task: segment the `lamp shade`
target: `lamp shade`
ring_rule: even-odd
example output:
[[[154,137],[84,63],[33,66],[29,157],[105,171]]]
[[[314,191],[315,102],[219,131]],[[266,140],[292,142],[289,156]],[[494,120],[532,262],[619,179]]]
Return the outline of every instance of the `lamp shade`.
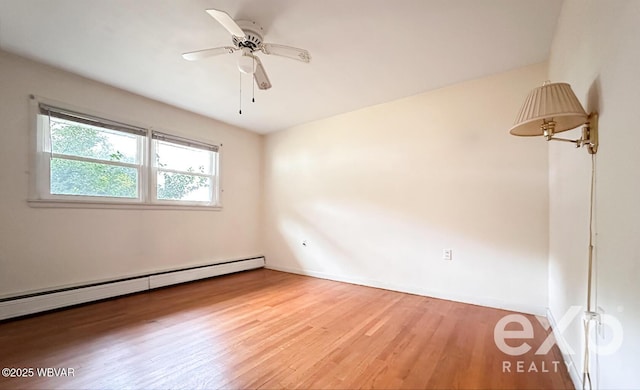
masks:
[[[529,94],[521,109],[513,126],[509,131],[512,135],[523,136],[539,136],[544,134],[543,130],[541,126],[545,120],[555,122],[555,133],[573,129],[587,122],[588,116],[576,96],[572,90],[570,85],[566,83],[550,83],[534,89]]]

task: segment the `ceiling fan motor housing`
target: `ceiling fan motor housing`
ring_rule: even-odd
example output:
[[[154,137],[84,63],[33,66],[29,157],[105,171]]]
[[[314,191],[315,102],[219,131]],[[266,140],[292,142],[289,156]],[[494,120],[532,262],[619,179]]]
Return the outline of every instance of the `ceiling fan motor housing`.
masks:
[[[245,37],[238,37],[234,36],[232,37],[233,43],[238,49],[246,48],[253,52],[259,49],[262,44],[263,40],[263,28],[254,22],[250,21],[238,21],[237,24],[242,29],[245,34]]]

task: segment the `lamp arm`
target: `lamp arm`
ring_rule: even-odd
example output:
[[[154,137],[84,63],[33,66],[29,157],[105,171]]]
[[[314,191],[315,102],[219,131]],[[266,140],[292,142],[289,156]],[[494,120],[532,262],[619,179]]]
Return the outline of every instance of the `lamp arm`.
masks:
[[[548,136],[546,137],[547,141],[556,141],[572,143],[576,144],[576,147],[581,147],[584,141],[582,138],[575,140],[563,138],[559,138],[552,136]]]
[[[541,127],[544,135],[547,141],[556,141],[572,143],[576,144],[576,147],[579,148],[583,146],[587,146],[589,154],[596,154],[598,147],[598,112],[592,112],[589,116],[588,121],[583,125],[581,138],[575,140],[563,138],[558,138],[554,136],[554,131],[555,122],[552,121],[543,123]]]

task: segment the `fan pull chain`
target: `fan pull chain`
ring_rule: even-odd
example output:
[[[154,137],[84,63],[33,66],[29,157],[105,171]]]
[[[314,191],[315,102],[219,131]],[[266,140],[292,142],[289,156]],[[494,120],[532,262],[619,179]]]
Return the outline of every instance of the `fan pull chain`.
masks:
[[[252,102],[255,103],[255,82],[252,82]],[[253,65],[253,69],[255,73],[255,57],[252,56]]]
[[[242,108],[241,110],[242,104],[242,72],[239,72],[239,113],[241,116],[242,112]]]

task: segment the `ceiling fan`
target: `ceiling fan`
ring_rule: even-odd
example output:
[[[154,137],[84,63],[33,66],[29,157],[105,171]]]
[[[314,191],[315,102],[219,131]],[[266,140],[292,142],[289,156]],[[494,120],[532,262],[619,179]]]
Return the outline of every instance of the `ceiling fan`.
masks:
[[[181,54],[185,60],[193,61],[224,54],[229,54],[242,50],[242,54],[238,61],[238,67],[241,72],[253,75],[258,88],[264,90],[271,88],[271,83],[260,60],[254,53],[260,51],[267,55],[275,55],[309,63],[311,58],[308,50],[282,45],[263,42],[263,28],[252,21],[234,21],[229,14],[223,11],[214,9],[207,9],[206,12],[220,23],[232,36],[233,46],[226,46],[195,51]]]

